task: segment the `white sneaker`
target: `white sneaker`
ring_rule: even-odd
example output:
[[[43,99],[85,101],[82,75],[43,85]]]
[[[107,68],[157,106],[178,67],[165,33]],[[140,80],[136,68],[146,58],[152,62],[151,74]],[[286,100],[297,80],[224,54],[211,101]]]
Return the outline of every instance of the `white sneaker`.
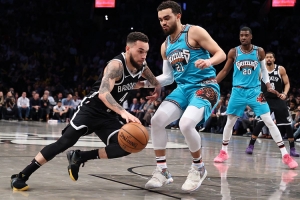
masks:
[[[151,179],[145,184],[145,188],[148,189],[163,187],[161,186],[164,185],[169,184],[173,182],[173,177],[172,179],[171,175],[167,169],[165,172],[162,172],[162,169],[160,167],[156,167],[152,174],[153,175]]]
[[[198,169],[196,166],[192,166],[190,170],[189,171],[189,175],[188,175],[186,180],[184,184],[183,184],[181,189],[184,191],[191,192],[197,190],[201,185],[203,181],[206,177],[207,176],[207,172],[204,166]]]

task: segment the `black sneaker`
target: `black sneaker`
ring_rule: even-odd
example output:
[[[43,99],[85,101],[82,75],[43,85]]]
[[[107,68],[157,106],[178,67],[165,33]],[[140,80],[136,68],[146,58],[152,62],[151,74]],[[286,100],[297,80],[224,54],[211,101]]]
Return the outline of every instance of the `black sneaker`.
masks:
[[[78,174],[81,163],[83,168],[84,166],[84,161],[83,163],[79,153],[81,151],[79,150],[72,150],[68,152],[67,153],[67,158],[69,162],[68,171],[70,177],[73,181],[77,181],[78,179]]]
[[[28,179],[25,175],[20,172],[19,174],[15,174],[11,176],[11,188],[15,191],[25,191],[29,189],[29,187],[26,183],[26,182]]]

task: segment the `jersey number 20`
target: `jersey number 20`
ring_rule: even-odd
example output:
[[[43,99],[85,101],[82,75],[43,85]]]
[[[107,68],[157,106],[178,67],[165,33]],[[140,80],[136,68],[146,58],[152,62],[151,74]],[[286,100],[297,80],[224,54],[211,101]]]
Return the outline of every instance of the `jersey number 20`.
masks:
[[[251,69],[243,69],[243,72],[242,70],[243,75],[251,75],[252,71]]]

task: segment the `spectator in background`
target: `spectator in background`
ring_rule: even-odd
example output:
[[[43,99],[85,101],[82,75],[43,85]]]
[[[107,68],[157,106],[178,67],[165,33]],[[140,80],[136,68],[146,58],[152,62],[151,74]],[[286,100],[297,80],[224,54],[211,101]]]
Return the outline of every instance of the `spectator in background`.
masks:
[[[57,103],[56,107],[55,105],[53,109],[54,115],[53,117],[61,122],[66,122],[66,115],[68,111],[68,108],[66,108],[62,105],[62,101],[60,99]]]
[[[34,89],[31,93],[31,97],[29,98],[30,102],[34,97],[34,96],[36,93],[36,91]]]
[[[56,104],[58,101],[62,101],[63,97],[63,96],[62,92],[59,92],[56,97],[54,97]]]
[[[74,113],[75,107],[76,109],[72,94],[68,94],[67,98],[63,98],[62,100],[62,104],[64,107],[68,109],[67,117],[67,121],[69,121],[72,117]]]
[[[296,111],[297,106],[296,101],[297,100],[293,99],[289,102],[289,111],[290,115],[292,118],[292,120],[295,120],[295,116],[297,112]]]
[[[35,121],[40,120],[41,122],[41,101],[39,97],[39,94],[37,93],[35,93],[33,97],[30,101],[30,119],[33,120],[37,120]]]
[[[247,106],[242,118],[242,122],[243,128],[247,131],[245,136],[251,136],[251,131],[253,131],[255,120],[255,114],[249,106]]]
[[[56,104],[55,100],[54,99],[50,94],[49,90],[45,90],[44,93],[45,94],[47,95],[49,101],[51,106],[55,106]]]
[[[161,103],[161,101],[162,100],[158,99],[156,100],[149,106],[147,111],[144,116],[143,121],[144,119],[144,125],[146,126],[150,126],[151,124],[151,119]]]
[[[78,107],[78,106],[81,102],[82,101],[78,95],[78,92],[75,92],[75,95],[73,96],[74,106],[74,111],[76,111]]]
[[[132,103],[133,104],[130,104],[129,108],[129,112],[133,115],[135,116],[137,112],[138,108],[139,110],[139,106],[138,99],[137,98],[133,98]]]
[[[28,120],[30,112],[30,104],[29,99],[25,96],[27,95],[26,92],[23,92],[21,97],[18,98],[17,103],[19,116],[19,120],[23,120],[23,112],[25,112],[25,120]]]
[[[140,100],[140,105],[137,111],[136,110],[136,115],[135,115],[139,120],[141,118],[142,119],[144,115],[144,109],[143,109],[146,103],[146,99],[143,97],[141,97]]]
[[[46,123],[48,121],[50,116],[49,117],[50,113],[50,102],[48,98],[48,96],[45,92],[44,94],[41,101],[41,120],[45,119]]]
[[[223,100],[221,99],[220,99],[217,106],[216,107],[212,112],[211,115],[208,119],[205,124],[205,128],[204,131],[215,133],[222,133],[223,129],[222,130],[222,125],[225,126],[224,121],[224,120],[223,116],[225,115],[224,113],[226,112],[226,108],[223,104]],[[226,121],[225,122],[226,124]]]
[[[3,118],[6,120],[17,120],[18,118],[18,108],[15,102],[15,101],[14,97],[8,97],[7,99],[6,97],[5,105],[3,109]]]
[[[0,121],[2,118],[3,109],[5,105],[4,96],[2,91],[0,91]]]

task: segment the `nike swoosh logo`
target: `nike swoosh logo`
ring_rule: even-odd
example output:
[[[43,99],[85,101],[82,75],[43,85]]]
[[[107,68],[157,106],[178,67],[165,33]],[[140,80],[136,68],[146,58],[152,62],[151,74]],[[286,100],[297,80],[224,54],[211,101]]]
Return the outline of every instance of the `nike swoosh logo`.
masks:
[[[132,75],[128,75],[123,78],[126,78],[130,76]]]

